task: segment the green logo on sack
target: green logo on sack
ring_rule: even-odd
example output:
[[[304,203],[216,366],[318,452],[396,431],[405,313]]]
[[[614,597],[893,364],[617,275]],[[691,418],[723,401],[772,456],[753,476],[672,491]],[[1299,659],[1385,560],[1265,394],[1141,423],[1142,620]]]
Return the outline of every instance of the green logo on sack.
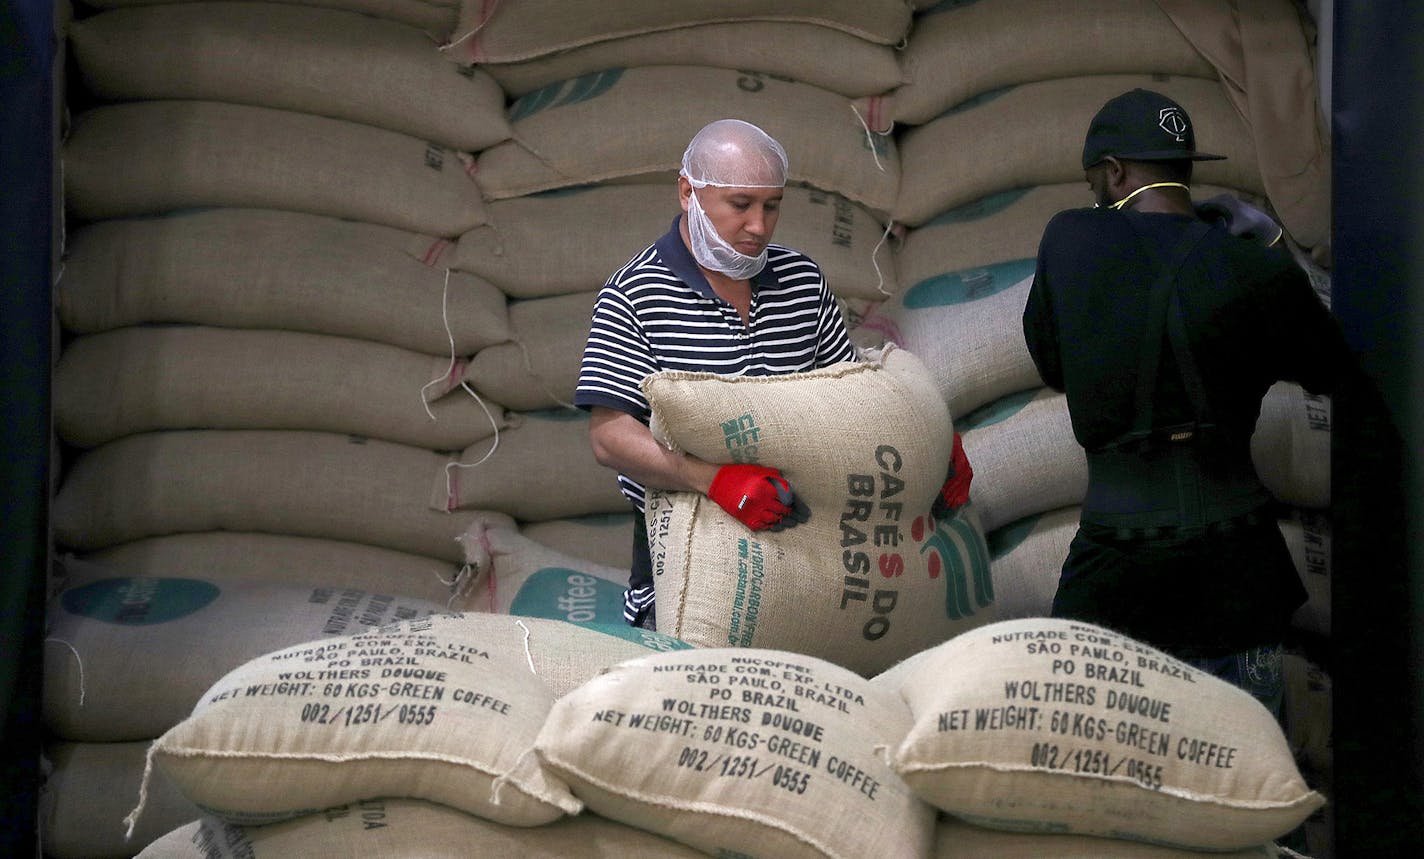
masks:
[[[747,414],[721,422],[725,445],[733,463],[755,463],[759,462],[757,454],[760,430],[751,414]]]
[[[649,650],[661,652],[693,649],[693,646],[679,639],[664,633],[632,627],[621,621],[617,623],[594,623],[578,624],[583,628],[598,632],[637,644]]]
[[[1025,517],[995,530],[986,537],[992,560],[998,560],[1020,546],[1033,532],[1045,514],[1040,513]]]
[[[919,282],[904,292],[902,302],[907,309],[921,309],[962,304],[985,298],[1006,290],[1034,274],[1037,260],[1025,258],[990,265],[982,268],[967,269],[938,275]]]
[[[560,620],[579,624],[596,623],[614,624],[623,622],[623,587],[608,580],[567,568],[546,567],[529,576],[520,588],[510,607],[510,614],[538,618]]]
[[[988,548],[981,530],[961,512],[939,522],[927,516],[917,517],[912,524],[911,536],[920,546],[920,553],[926,557],[927,569],[931,579],[944,573],[946,592],[946,617],[955,620],[968,619],[994,602],[994,597]]]
[[[1003,422],[1020,412],[1037,397],[1042,389],[1030,389],[1003,397],[975,410],[956,423],[956,428],[962,433]]]
[[[1010,190],[990,195],[965,205],[943,212],[922,226],[921,229],[938,226],[965,223],[980,220],[1005,211],[1030,193],[1033,188],[1023,188]]]
[[[510,108],[508,118],[509,122],[517,122],[546,109],[588,101],[601,95],[617,84],[625,69],[615,68],[589,74],[543,87],[520,98]]]
[[[967,99],[964,101],[952,106],[938,115],[934,119],[938,119],[971,110],[993,101],[1019,86],[1017,83],[985,92]]]
[[[214,601],[220,595],[220,589],[209,582],[182,578],[158,578],[137,577],[105,579],[65,591],[60,598],[63,609],[69,613],[108,623],[126,626],[154,625],[169,622],[195,613]]]

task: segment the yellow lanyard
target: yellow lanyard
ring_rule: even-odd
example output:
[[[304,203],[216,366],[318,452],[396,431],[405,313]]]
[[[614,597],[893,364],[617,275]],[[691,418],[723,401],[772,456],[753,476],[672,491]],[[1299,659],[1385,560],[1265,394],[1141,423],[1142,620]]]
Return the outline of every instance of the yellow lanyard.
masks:
[[[1116,209],[1121,209],[1139,194],[1150,189],[1166,187],[1176,187],[1190,192],[1190,188],[1186,184],[1175,182],[1160,182],[1146,185],[1137,189],[1119,201],[1110,205],[1109,208]]]

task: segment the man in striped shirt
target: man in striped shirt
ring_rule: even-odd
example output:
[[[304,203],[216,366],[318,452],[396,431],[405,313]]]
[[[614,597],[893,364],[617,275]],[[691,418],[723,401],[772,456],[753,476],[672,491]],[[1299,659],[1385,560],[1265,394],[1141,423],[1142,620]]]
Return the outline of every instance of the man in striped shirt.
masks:
[[[656,629],[653,580],[643,517],[645,487],[704,493],[752,530],[793,526],[799,514],[792,488],[777,470],[754,464],[717,465],[662,447],[648,429],[649,405],[639,386],[645,376],[663,370],[701,371],[733,376],[768,376],[801,372],[856,358],[840,311],[815,262],[801,253],[769,242],[776,227],[788,163],[782,146],[756,126],[737,120],[719,120],[703,128],[687,147],[677,185],[683,214],[674,220],[669,231],[611,276],[597,298],[574,401],[591,412],[590,439],[597,461],[618,471],[619,488],[638,510],[630,584],[625,596],[625,619],[632,625]]]

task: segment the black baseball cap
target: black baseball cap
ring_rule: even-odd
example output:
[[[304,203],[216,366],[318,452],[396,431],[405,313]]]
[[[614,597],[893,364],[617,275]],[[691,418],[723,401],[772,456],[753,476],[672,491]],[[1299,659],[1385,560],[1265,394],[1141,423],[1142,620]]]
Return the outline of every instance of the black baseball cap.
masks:
[[[1225,156],[1196,152],[1193,127],[1185,110],[1173,100],[1159,93],[1139,87],[1107,101],[1092,119],[1086,136],[1082,159],[1084,170],[1110,156],[1128,160],[1148,161],[1167,160],[1223,160]]]

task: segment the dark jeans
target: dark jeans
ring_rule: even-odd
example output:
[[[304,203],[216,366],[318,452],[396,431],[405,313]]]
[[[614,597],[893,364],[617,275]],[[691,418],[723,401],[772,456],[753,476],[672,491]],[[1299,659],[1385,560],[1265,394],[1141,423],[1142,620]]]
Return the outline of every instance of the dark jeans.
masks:
[[[1269,710],[1279,723],[1283,718],[1282,706],[1284,687],[1282,660],[1282,647],[1278,645],[1263,645],[1223,656],[1194,658],[1185,660],[1190,664],[1207,673],[1224,680],[1250,693]]]

